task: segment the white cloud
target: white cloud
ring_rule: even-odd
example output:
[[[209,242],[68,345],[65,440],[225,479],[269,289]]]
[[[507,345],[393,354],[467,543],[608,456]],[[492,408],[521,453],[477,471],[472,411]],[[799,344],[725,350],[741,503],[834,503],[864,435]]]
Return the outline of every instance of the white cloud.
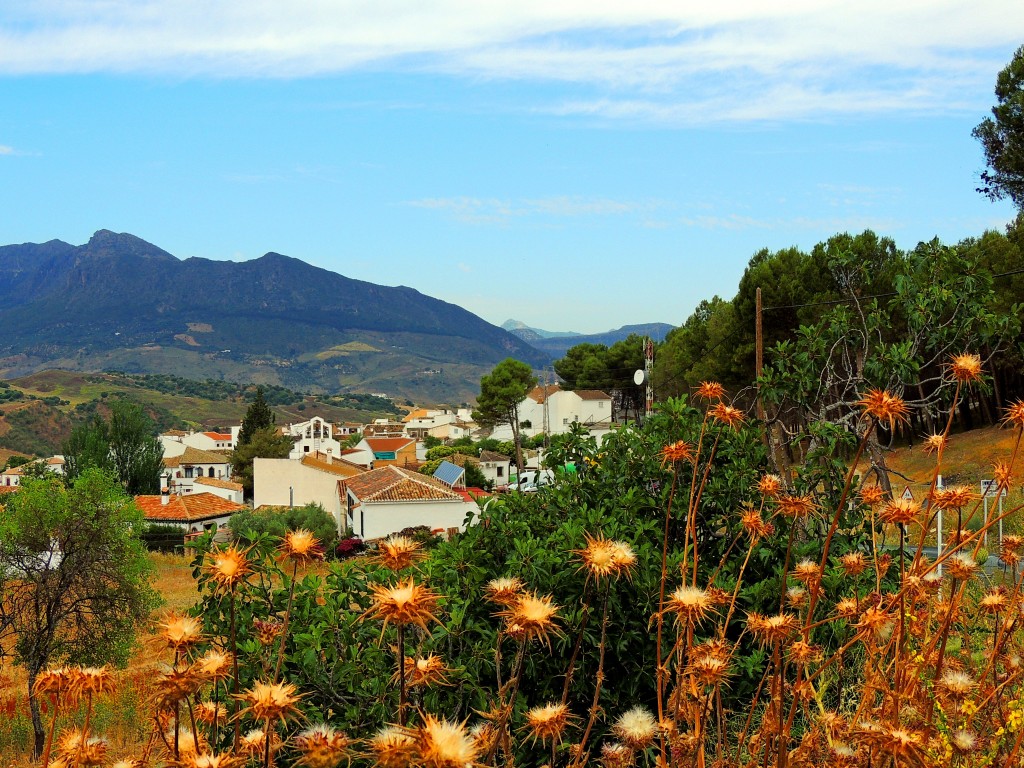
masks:
[[[569,93],[528,105],[547,113],[686,124],[786,119],[866,113],[978,109],[980,96],[990,94],[995,75],[1024,35],[1024,18],[1017,0],[860,0],[733,0],[727,3],[674,2],[670,0],[496,0],[484,3],[468,0],[290,0],[253,0],[245,4],[228,0],[10,0],[0,7],[0,74],[107,72],[139,72],[188,77],[305,77],[370,67],[376,70],[447,74],[473,83],[510,80],[550,84]]]
[[[0,155],[11,155],[15,154],[14,148],[6,145],[0,145]]]

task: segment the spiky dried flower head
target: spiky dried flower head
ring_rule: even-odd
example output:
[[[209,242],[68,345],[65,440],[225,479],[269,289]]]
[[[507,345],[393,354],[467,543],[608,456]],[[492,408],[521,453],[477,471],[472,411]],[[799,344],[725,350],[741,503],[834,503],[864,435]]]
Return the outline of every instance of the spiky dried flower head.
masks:
[[[803,607],[806,603],[808,595],[807,590],[801,586],[792,586],[787,589],[786,594],[786,603],[790,608],[799,609]]]
[[[194,708],[195,715],[197,722],[210,726],[215,722],[224,722],[226,715],[226,708],[220,702],[208,701],[203,701]]]
[[[579,556],[582,562],[581,568],[587,572],[588,579],[592,577],[599,581],[603,578],[611,578],[629,575],[632,567],[636,564],[636,558],[628,544],[607,539],[602,535],[593,537],[585,533],[586,546],[579,550],[572,550],[572,554]]]
[[[376,733],[367,743],[372,760],[374,765],[380,768],[407,768],[412,765],[416,756],[416,744],[411,733],[403,728],[396,726],[387,726]]]
[[[619,717],[612,727],[612,733],[627,747],[633,750],[643,750],[652,743],[657,734],[657,725],[654,716],[645,707],[637,706],[628,710]]]
[[[197,734],[193,733],[190,728],[180,727],[177,732],[177,744],[179,755],[184,763],[184,759],[209,750],[209,746],[201,731]],[[167,745],[171,745],[175,744],[175,733],[172,729],[163,734],[161,741]]]
[[[725,395],[725,389],[723,385],[714,381],[702,381],[700,385],[695,392],[695,396],[707,400],[719,400]]]
[[[440,599],[440,595],[428,587],[417,583],[411,577],[393,586],[375,584],[371,586],[373,594],[371,606],[364,616],[383,619],[382,635],[389,623],[400,625],[414,624],[426,630],[428,621],[438,621],[433,613]]]
[[[980,382],[982,377],[982,364],[980,356],[976,354],[969,354],[966,353],[953,356],[948,365],[950,373],[953,379],[961,383],[969,383]]]
[[[448,669],[439,655],[430,654],[425,657],[418,658],[406,656],[403,664],[406,677],[406,686],[411,687],[425,687],[433,685],[448,685],[447,677]],[[397,671],[393,676],[393,681],[397,682],[399,679]]]
[[[961,670],[951,669],[946,669],[938,682],[939,687],[951,698],[958,700],[967,696],[976,688],[977,684],[975,680],[967,673]]]
[[[267,738],[267,732],[262,728],[256,728],[241,734],[238,742],[237,749],[241,754],[253,758],[261,758],[265,749]],[[282,745],[280,738],[276,733],[272,731],[271,738],[271,752],[279,751]]]
[[[268,646],[276,645],[280,636],[284,629],[283,622],[276,619],[257,619],[253,621],[253,627],[258,641],[261,645]]]
[[[309,563],[324,558],[324,549],[322,543],[310,530],[302,528],[286,532],[281,545],[281,557],[297,563]]]
[[[201,622],[194,617],[171,612],[165,617],[163,621],[159,623],[160,634],[170,648],[176,651],[186,651],[203,640]]]
[[[348,756],[352,742],[344,733],[326,724],[318,724],[302,731],[295,736],[293,744],[295,749],[300,755],[295,764],[305,766],[309,768],[335,768],[342,760]]]
[[[379,543],[376,558],[377,562],[392,571],[400,571],[423,559],[426,555],[422,550],[420,543],[408,537],[400,535],[393,535]]]
[[[745,531],[750,537],[755,539],[770,536],[774,531],[774,526],[762,518],[760,511],[752,507],[747,507],[741,514],[740,521]]]
[[[665,600],[665,610],[676,614],[680,622],[696,624],[706,617],[713,607],[713,602],[707,591],[695,586],[684,585],[675,589]]]
[[[894,619],[887,611],[877,606],[870,606],[862,613],[859,622],[854,626],[863,638],[882,639],[888,636],[894,625]]]
[[[961,581],[967,581],[976,575],[980,571],[980,566],[970,554],[965,552],[960,552],[950,558],[946,563],[948,572],[952,578]]]
[[[709,413],[713,419],[725,426],[734,429],[738,429],[745,419],[745,414],[739,409],[721,402],[719,402],[710,409]]]
[[[506,632],[515,639],[538,639],[548,643],[551,634],[558,631],[555,621],[558,617],[559,608],[549,595],[541,596],[533,593],[522,595],[516,602],[497,614],[506,621]]]
[[[777,499],[777,511],[784,516],[795,519],[806,517],[815,511],[816,505],[812,496],[808,495],[786,494],[782,494]]]
[[[686,670],[698,683],[707,686],[722,685],[732,672],[730,661],[731,653],[722,654],[707,650],[703,650],[705,646],[700,646],[694,650]]]
[[[790,645],[789,650],[790,659],[796,664],[801,666],[805,666],[815,661],[821,657],[821,648],[801,640],[797,640]]]
[[[947,445],[947,440],[946,436],[940,433],[927,435],[923,442],[923,449],[926,454],[936,454],[941,456]]]
[[[856,577],[865,571],[870,566],[866,555],[862,552],[849,552],[839,557],[839,564],[845,575],[852,577]]]
[[[1024,400],[1017,400],[1005,409],[1005,414],[1003,420],[1004,424],[1015,426],[1024,429]]]
[[[154,703],[158,711],[170,711],[180,702],[198,692],[204,683],[204,679],[191,668],[169,668],[156,679]]]
[[[933,504],[937,507],[944,510],[962,509],[972,502],[977,500],[981,497],[968,486],[964,485],[953,485],[940,490],[936,490],[933,494]]]
[[[96,696],[113,692],[116,686],[116,682],[113,670],[107,664],[99,667],[79,667],[74,677],[74,684],[78,690],[80,695]]]
[[[1009,463],[1005,462],[996,462],[993,466],[993,477],[996,483],[997,489],[1003,489],[1008,488],[1012,481],[1013,477],[1013,470]]]
[[[465,768],[476,763],[479,754],[477,746],[463,724],[437,718],[430,714],[426,714],[420,727],[416,729],[414,737],[418,754],[416,764],[431,768]]]
[[[862,486],[858,491],[858,496],[861,502],[868,506],[874,506],[882,502],[886,497],[886,492],[882,487],[875,485],[870,486]]]
[[[999,557],[1003,562],[1012,567],[1021,561],[1021,551],[1024,546],[1024,537],[1014,534],[1005,534],[1000,544],[1000,550]]]
[[[101,737],[90,737],[81,730],[76,728],[62,732],[57,741],[56,750],[58,757],[87,766],[97,766],[105,763],[108,746],[107,740]]]
[[[783,487],[781,478],[775,474],[765,474],[759,480],[757,488],[762,495],[768,498],[776,498],[782,490]]]
[[[188,763],[188,768],[239,768],[247,762],[246,758],[229,752],[219,753],[202,752],[191,757]]]
[[[218,590],[232,591],[243,581],[248,577],[252,569],[246,553],[234,546],[212,552],[212,561],[205,567]]]
[[[635,752],[622,743],[606,743],[602,745],[599,759],[604,768],[629,768],[633,765],[635,758]]]
[[[920,504],[913,499],[895,498],[888,501],[884,506],[879,513],[879,520],[884,523],[895,525],[904,525],[916,519],[921,510]]]
[[[660,452],[662,466],[668,463],[674,464],[685,461],[692,461],[694,457],[693,452],[692,445],[682,440],[679,440],[663,447]]]
[[[65,705],[74,704],[77,699],[78,689],[76,685],[77,669],[65,666],[44,670],[37,675],[33,690],[36,696],[49,696],[58,700]]]
[[[133,758],[125,758],[112,763],[111,768],[142,768],[143,764],[141,760]]]
[[[284,722],[298,715],[297,705],[302,696],[298,693],[296,685],[289,683],[276,683],[256,681],[251,688],[236,697],[248,705],[239,712],[239,717],[248,717],[255,720],[264,722],[268,720]]]
[[[849,619],[857,616],[859,610],[858,601],[854,598],[850,597],[846,597],[839,600],[835,606],[836,613],[841,617]]]
[[[575,718],[564,703],[549,703],[544,705],[533,707],[526,714],[525,727],[534,743],[539,740],[542,744],[550,742],[559,743],[566,728]]]
[[[796,630],[799,622],[796,616],[786,613],[782,613],[770,616],[754,613],[749,613],[747,619],[747,628],[762,645],[773,645],[784,642],[789,639]]]
[[[806,585],[812,584],[820,579],[821,571],[818,563],[806,558],[804,558],[795,565],[793,572],[793,577],[798,581]]]
[[[525,586],[522,580],[517,577],[501,577],[490,580],[484,590],[485,598],[497,604],[508,606],[517,601],[523,594]]]
[[[999,586],[988,591],[978,600],[978,606],[983,611],[990,614],[997,614],[1002,612],[1009,606],[1009,595],[1005,587]]]
[[[211,649],[193,663],[194,672],[207,682],[215,682],[225,679],[231,675],[231,656],[222,652]]]
[[[872,417],[879,423],[888,423],[890,430],[894,429],[901,424],[909,423],[908,409],[903,399],[884,390],[872,389],[856,403],[863,408],[866,415]]]
[[[874,741],[881,752],[891,757],[894,764],[901,765],[918,765],[923,764],[925,745],[925,738],[919,730],[905,727],[894,727],[892,728],[882,728]]]

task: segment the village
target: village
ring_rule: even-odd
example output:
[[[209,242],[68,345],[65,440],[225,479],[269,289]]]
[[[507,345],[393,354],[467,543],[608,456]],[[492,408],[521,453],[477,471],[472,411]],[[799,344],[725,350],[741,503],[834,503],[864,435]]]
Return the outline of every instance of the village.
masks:
[[[372,541],[408,528],[421,527],[449,536],[459,531],[492,493],[535,490],[556,475],[544,465],[544,448],[525,450],[522,470],[516,469],[514,457],[484,449],[477,456],[457,451],[445,457],[429,475],[420,471],[428,459],[428,446],[471,440],[511,441],[513,435],[509,424],[484,429],[475,423],[469,408],[447,409],[414,408],[400,420],[378,419],[368,424],[333,424],[316,415],[306,421],[276,426],[277,432],[294,440],[287,458],[254,458],[252,498],[247,498],[231,464],[231,454],[238,445],[241,423],[216,431],[169,430],[157,436],[163,451],[162,493],[134,497],[148,524],[181,528],[186,540],[213,530],[216,540],[227,540],[230,516],[250,509],[257,512],[318,505],[332,517],[339,536]],[[518,406],[523,438],[563,435],[578,424],[600,441],[613,427],[613,396],[598,390],[566,390],[557,385],[537,385]],[[30,466],[23,465],[0,471],[0,495],[16,492]],[[64,474],[65,457],[57,455],[37,461],[49,472]],[[476,467],[485,482],[467,485],[467,464]]]

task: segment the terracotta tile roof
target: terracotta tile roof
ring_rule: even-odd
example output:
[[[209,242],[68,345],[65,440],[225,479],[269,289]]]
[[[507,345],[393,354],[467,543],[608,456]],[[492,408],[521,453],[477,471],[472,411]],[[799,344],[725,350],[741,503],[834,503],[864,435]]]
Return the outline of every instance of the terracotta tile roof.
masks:
[[[487,450],[482,450],[480,454],[480,462],[496,463],[509,462],[510,458],[499,453]]]
[[[53,456],[46,460],[47,465],[52,466],[64,466],[65,462],[64,458],[59,456]]]
[[[421,408],[410,411],[402,420],[404,424],[417,419],[426,418],[428,413],[427,409]]]
[[[144,495],[135,497],[135,502],[147,520],[181,522],[191,522],[211,519],[230,515],[237,511],[248,509],[245,505],[232,502],[208,492],[182,496],[171,495],[167,504],[163,504],[161,495]]]
[[[193,485],[203,485],[230,490],[239,491],[243,490],[242,484],[217,478],[200,477],[193,480]]]
[[[20,490],[20,486],[15,485],[11,486],[0,486],[0,495],[12,494]]]
[[[369,437],[364,439],[372,451],[379,452],[392,451],[396,452],[406,447],[410,444],[415,444],[415,440],[410,438],[398,437]]]
[[[175,429],[171,429],[163,433],[162,432],[163,436],[167,436],[180,437],[188,436],[189,433],[185,431]]]
[[[315,457],[311,455],[302,456],[301,463],[305,466],[347,478],[365,472],[364,467],[339,458],[329,463],[323,455],[319,454]]]
[[[536,387],[528,393],[527,397],[538,403],[543,403],[547,397],[549,397],[562,390],[557,383],[553,385],[541,386]]]
[[[227,441],[231,440],[231,433],[222,433],[210,431],[202,433],[214,440]]]
[[[575,394],[583,400],[610,400],[612,399],[610,395],[602,391],[596,390],[575,390]]]
[[[465,467],[467,463],[478,464],[479,460],[475,457],[461,453],[455,453],[443,458],[448,461],[460,467]]]
[[[21,476],[23,473],[22,467],[20,466],[18,467],[14,467],[0,472],[0,476]]]
[[[393,466],[388,466],[369,471],[346,480],[347,489],[362,503],[376,502],[447,500],[459,500],[463,498],[440,482],[419,473]]]
[[[164,467],[175,467],[185,465],[208,464],[226,464],[230,463],[227,457],[224,453],[209,451],[205,451],[188,446],[181,455],[163,459]]]

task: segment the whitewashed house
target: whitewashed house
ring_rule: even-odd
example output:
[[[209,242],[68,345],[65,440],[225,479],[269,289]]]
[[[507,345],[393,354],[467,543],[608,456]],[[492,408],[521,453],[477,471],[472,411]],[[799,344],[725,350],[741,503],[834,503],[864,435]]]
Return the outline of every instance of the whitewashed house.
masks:
[[[198,492],[187,496],[164,493],[160,495],[141,495],[135,497],[135,502],[147,521],[156,524],[170,525],[181,528],[187,533],[198,533],[225,526],[232,515],[236,512],[247,509],[245,505],[228,500],[207,492]]]
[[[225,454],[203,451],[189,446],[180,454],[169,457],[165,455],[163,462],[165,468],[162,485],[168,488],[172,494],[185,494],[192,493],[195,480],[201,477],[225,480],[230,480],[231,474],[230,462]]]
[[[171,430],[158,436],[158,440],[164,449],[164,457],[171,457],[180,456],[189,447],[202,451],[233,451],[237,443],[236,434],[231,431],[226,432],[214,431],[199,432],[176,430]]]
[[[299,459],[306,455],[315,455],[320,453],[339,457],[342,449],[341,443],[334,437],[335,431],[333,425],[320,417],[314,417],[307,421],[281,427],[281,433],[295,438],[295,444],[289,457],[293,459]]]
[[[612,396],[600,390],[563,390],[558,385],[536,386],[519,405],[519,423],[529,423],[520,432],[525,436],[544,434],[555,435],[569,432],[571,424],[578,423],[586,427],[591,434],[600,439],[612,429]],[[500,425],[493,430],[491,436],[499,440],[511,440],[513,436],[510,425]]]
[[[271,506],[275,507],[302,506],[311,503],[318,503],[333,517],[340,532],[344,532],[346,523],[345,480],[366,471],[363,467],[323,454],[303,456],[300,460],[260,458],[254,459],[254,507]]]

